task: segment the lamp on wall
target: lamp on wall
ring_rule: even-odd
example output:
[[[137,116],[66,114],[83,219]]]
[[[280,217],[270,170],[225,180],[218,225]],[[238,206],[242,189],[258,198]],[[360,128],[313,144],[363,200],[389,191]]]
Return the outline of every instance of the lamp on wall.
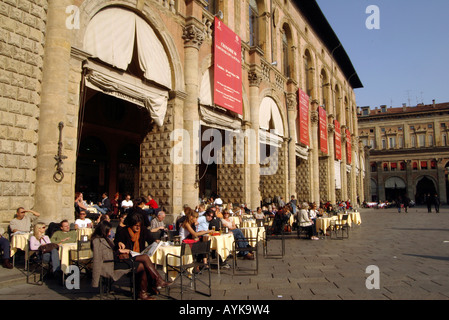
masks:
[[[221,20],[223,20],[223,18],[224,16],[222,11],[220,10],[214,15],[217,17]]]
[[[273,66],[277,66],[278,62],[276,61],[275,61],[270,64]]]

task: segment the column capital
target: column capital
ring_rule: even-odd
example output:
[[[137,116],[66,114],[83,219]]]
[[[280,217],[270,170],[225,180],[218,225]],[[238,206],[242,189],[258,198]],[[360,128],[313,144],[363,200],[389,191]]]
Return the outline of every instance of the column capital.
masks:
[[[311,121],[312,125],[318,125],[319,119],[319,115],[318,111],[311,111],[310,114]]]
[[[286,96],[287,101],[287,105],[288,111],[295,111],[297,108],[298,101],[297,98],[297,94],[295,93],[287,93]]]
[[[201,22],[200,22],[195,19],[191,19],[185,27],[184,26],[183,34],[182,38],[184,39],[184,47],[186,48],[191,47],[195,48],[199,50],[205,38],[205,34],[204,27]]]
[[[259,87],[262,80],[262,78],[261,74],[255,71],[249,71],[248,74],[249,86],[252,87]]]

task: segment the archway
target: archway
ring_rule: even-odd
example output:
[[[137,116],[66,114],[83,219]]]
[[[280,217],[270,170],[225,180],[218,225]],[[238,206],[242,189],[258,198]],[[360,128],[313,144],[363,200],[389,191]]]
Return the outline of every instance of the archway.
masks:
[[[129,193],[133,196],[138,194],[140,150],[140,145],[145,137],[152,127],[152,121],[148,112],[144,109],[127,101],[104,94],[87,88],[88,97],[82,112],[80,131],[80,144],[77,161],[75,189],[85,193],[85,200],[95,202],[99,200],[102,193],[106,192],[111,195],[117,192],[124,193]]]
[[[400,197],[403,198],[406,194],[406,185],[404,181],[401,178],[397,177],[392,177],[388,179],[387,179],[385,183],[385,196],[387,201],[395,201],[399,199]]]
[[[436,193],[436,189],[434,181],[428,177],[425,176],[417,182],[416,189],[416,193],[415,197],[417,205],[418,204],[425,204],[427,195],[433,195]]]

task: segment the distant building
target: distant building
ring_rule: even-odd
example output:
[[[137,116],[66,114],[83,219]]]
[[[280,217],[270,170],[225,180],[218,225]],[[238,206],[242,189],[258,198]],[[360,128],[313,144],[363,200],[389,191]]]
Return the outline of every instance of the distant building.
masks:
[[[365,199],[375,201],[391,201],[406,195],[418,204],[424,204],[427,195],[439,195],[441,203],[446,203],[448,198],[448,184],[449,150],[448,140],[449,134],[449,103],[436,104],[434,101],[431,105],[420,104],[413,107],[404,106],[397,108],[382,106],[373,110],[368,107],[358,108],[359,137],[366,149],[371,148],[366,154],[367,173],[365,183]]]

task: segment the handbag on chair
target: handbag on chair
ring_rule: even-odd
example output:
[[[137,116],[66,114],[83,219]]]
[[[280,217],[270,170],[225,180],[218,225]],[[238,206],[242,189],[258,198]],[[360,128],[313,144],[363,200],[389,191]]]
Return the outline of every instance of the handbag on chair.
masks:
[[[38,249],[42,254],[49,253],[54,249],[59,249],[59,248],[58,244],[54,243],[48,243],[46,244],[40,245]]]

